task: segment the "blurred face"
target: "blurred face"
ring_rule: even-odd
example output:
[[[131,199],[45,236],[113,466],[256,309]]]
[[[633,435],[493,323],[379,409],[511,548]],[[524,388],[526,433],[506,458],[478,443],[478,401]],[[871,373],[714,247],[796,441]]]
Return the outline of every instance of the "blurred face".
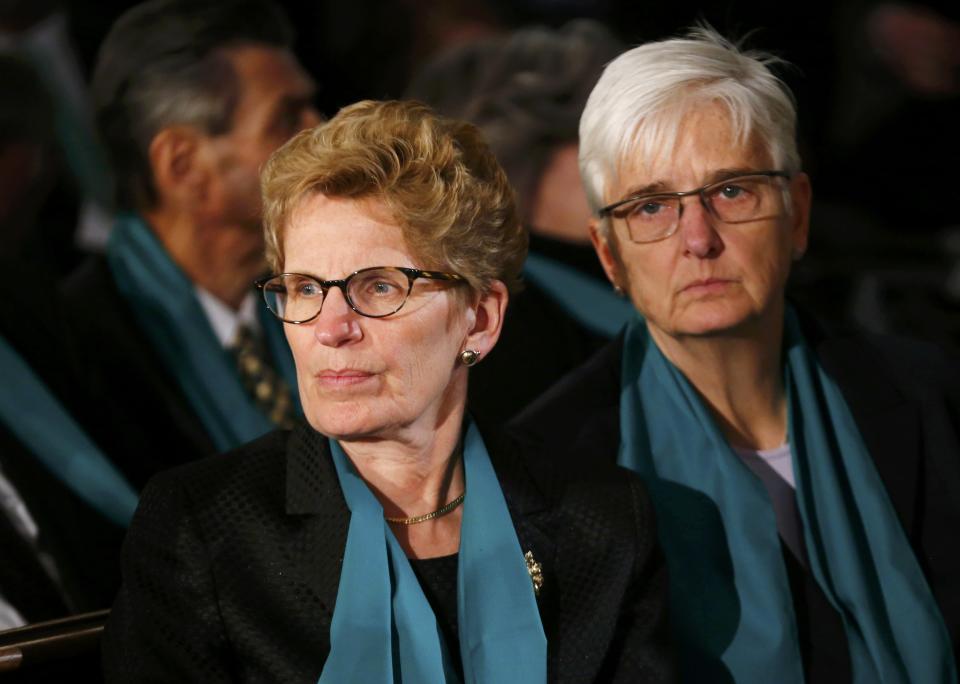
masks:
[[[785,285],[792,260],[802,254],[806,247],[810,194],[807,176],[798,173],[792,180],[777,181],[790,187],[790,192],[778,216],[744,223],[724,224],[713,217],[695,196],[684,198],[679,226],[675,234],[659,241],[641,244],[630,242],[623,219],[612,218],[610,234],[605,239],[594,224],[592,232],[599,255],[612,282],[626,290],[639,311],[644,315],[655,339],[707,336],[739,331],[748,334],[776,329],[782,318]],[[718,104],[691,112],[682,123],[675,150],[654,160],[636,160],[625,165],[605,200],[611,203],[638,193],[684,191],[739,174],[772,169],[772,159],[756,140],[740,145],[733,136],[726,110]]]
[[[526,217],[532,231],[571,242],[586,244],[589,239],[587,228],[591,217],[591,211],[581,180],[578,163],[578,144],[572,143],[560,146],[555,150],[543,171]]]
[[[476,312],[455,294],[456,285],[418,278],[404,306],[392,316],[377,319],[360,316],[351,309],[339,288],[329,289],[318,317],[305,324],[285,324],[286,334],[296,362],[301,399],[307,419],[317,431],[339,439],[388,438],[411,428],[433,429],[453,411],[462,410],[466,395],[467,370],[456,362],[475,320]],[[360,269],[376,266],[426,267],[409,250],[399,229],[379,202],[328,197],[318,194],[305,198],[294,213],[283,237],[284,272],[308,274],[320,279],[341,279]]]
[[[259,185],[259,171],[270,155],[296,133],[319,123],[321,119],[312,104],[314,85],[289,51],[260,45],[246,45],[223,51],[231,64],[240,87],[240,97],[236,106],[231,131],[211,139],[217,159],[217,178],[214,192],[218,192],[220,201],[214,203],[222,223],[246,226],[259,231],[262,212]]]

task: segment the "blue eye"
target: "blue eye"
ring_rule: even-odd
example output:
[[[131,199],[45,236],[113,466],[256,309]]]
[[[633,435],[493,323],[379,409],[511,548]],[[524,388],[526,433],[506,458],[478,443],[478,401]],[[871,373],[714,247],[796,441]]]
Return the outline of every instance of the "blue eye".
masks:
[[[726,185],[721,187],[719,191],[724,199],[734,199],[740,196],[745,191],[742,187],[735,185]]]
[[[670,205],[658,199],[651,198],[638,201],[637,203],[629,207],[627,216],[630,218],[641,219],[645,220],[656,218],[661,216],[670,209]]]
[[[309,281],[304,281],[296,285],[295,292],[296,295],[304,297],[313,297],[322,295],[322,290],[317,283]]]
[[[369,291],[376,296],[388,296],[394,294],[400,290],[398,286],[392,283],[381,280],[373,282],[369,285]]]

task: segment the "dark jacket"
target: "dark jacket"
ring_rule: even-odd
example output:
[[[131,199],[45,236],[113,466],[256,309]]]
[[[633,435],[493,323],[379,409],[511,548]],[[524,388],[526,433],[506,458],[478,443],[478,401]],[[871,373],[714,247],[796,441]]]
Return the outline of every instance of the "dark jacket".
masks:
[[[960,362],[927,345],[890,338],[853,336],[832,337],[807,321],[803,330],[822,365],[841,389],[945,619],[957,655],[960,651],[960,548],[955,531],[960,528]],[[549,451],[580,454],[582,458],[605,463],[616,462],[620,441],[620,388],[623,341],[622,335],[521,414],[512,425],[529,442]],[[850,682],[850,665],[842,623],[813,579],[784,546],[784,556],[793,591],[801,645],[808,682]]]
[[[330,647],[330,630],[350,517],[337,480],[326,438],[302,424],[292,432],[274,432],[231,453],[204,460],[158,475],[146,489],[123,551],[123,584],[104,636],[105,671],[109,681],[206,682],[236,681],[317,682]],[[639,480],[609,467],[591,467],[519,451],[512,442],[486,432],[484,437],[521,544],[543,567],[544,585],[537,600],[548,643],[549,682],[658,682],[672,679],[672,660],[664,641],[665,569],[656,541],[650,503]]]
[[[119,585],[119,549],[124,531],[91,507],[45,466],[32,449],[22,442],[5,420],[0,420],[0,470],[19,495],[37,526],[39,550],[55,565],[55,577],[40,564],[37,552],[0,513],[0,594],[30,622],[63,617],[69,613],[108,608]],[[20,264],[4,263],[2,269],[8,278],[0,287],[0,336],[17,352],[49,390],[63,405],[84,403],[80,397],[87,397],[86,361],[78,352],[71,329],[65,324],[63,308],[55,293],[40,288],[23,286],[38,281],[36,272]],[[92,413],[102,408],[87,400],[87,409]]]
[[[105,408],[93,415],[84,415],[84,407],[70,407],[82,417],[85,426],[132,485],[139,491],[153,474],[166,468],[216,453],[216,448],[178,383],[139,325],[132,308],[119,292],[105,257],[97,256],[89,259],[62,286],[70,323],[76,332],[81,351],[90,362],[91,387],[86,401],[96,401]]]

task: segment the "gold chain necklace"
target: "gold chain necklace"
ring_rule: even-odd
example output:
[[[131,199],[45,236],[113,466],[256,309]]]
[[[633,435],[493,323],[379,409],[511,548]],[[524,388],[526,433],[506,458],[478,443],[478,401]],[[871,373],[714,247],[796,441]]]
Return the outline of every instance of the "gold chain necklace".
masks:
[[[385,516],[385,520],[391,523],[406,525],[412,525],[441,517],[451,512],[463,503],[465,496],[465,492],[456,498],[435,511],[428,513],[411,517],[389,517]]]

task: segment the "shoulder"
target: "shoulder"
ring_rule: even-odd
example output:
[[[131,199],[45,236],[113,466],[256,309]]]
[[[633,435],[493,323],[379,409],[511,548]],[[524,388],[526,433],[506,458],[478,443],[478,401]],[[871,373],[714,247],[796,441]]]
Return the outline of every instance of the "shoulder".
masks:
[[[83,262],[59,284],[60,295],[67,306],[67,314],[78,331],[88,335],[98,332],[107,332],[111,338],[117,335],[128,336],[137,326],[134,316],[134,312],[124,299],[114,279],[105,255],[92,255]]]
[[[957,395],[960,387],[960,357],[956,353],[929,343],[900,337],[862,333],[858,334],[849,333],[844,335],[821,336],[812,342],[816,354],[826,372],[838,383],[845,393],[871,404],[886,399],[888,403],[923,400],[934,396],[948,394]]]
[[[151,478],[144,489],[134,522],[134,528],[142,516],[191,517],[201,524],[209,517],[244,516],[244,511],[249,511],[275,508],[278,513],[284,510],[286,452],[291,432],[278,430],[269,433],[234,450],[193,461],[161,472]]]
[[[519,440],[543,449],[560,451],[564,453],[577,452],[579,459],[614,461],[619,440],[619,412],[621,361],[623,346],[622,333],[584,363],[563,378],[510,422],[509,429]]]
[[[657,541],[653,508],[640,478],[608,461],[585,458],[573,451],[545,450],[528,441],[495,439],[486,431],[484,437],[512,515],[521,548],[532,555],[542,572],[543,590],[538,600],[550,647],[551,671],[564,673],[568,681],[627,680],[629,676],[661,680],[650,663],[665,661],[665,568]]]
[[[574,449],[555,449],[543,441],[511,431],[498,431],[482,426],[483,435],[505,494],[515,512],[538,512],[551,521],[558,538],[576,539],[597,545],[605,538],[623,544],[630,538],[642,537],[639,544],[646,546],[653,528],[651,506],[644,485],[637,475],[616,465],[615,454],[609,458],[597,458],[595,454]]]

